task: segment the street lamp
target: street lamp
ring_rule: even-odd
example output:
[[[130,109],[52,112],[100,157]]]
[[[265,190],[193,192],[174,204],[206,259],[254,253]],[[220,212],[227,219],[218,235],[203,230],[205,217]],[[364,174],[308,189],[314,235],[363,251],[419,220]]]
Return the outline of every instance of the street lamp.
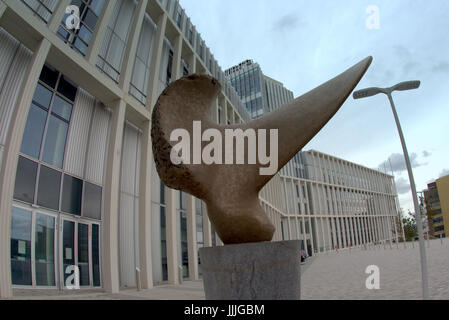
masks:
[[[422,285],[423,299],[427,300],[429,298],[428,291],[428,285],[427,264],[424,240],[422,220],[417,216],[421,216],[421,212],[417,197],[417,193],[411,165],[405,141],[391,93],[394,91],[402,91],[416,89],[420,87],[420,81],[405,81],[388,88],[383,88],[371,87],[354,92],[353,97],[355,99],[366,98],[381,93],[383,93],[387,95],[390,102],[402,145],[404,156],[411,186],[414,208],[417,218],[416,220],[418,232],[421,263]]]

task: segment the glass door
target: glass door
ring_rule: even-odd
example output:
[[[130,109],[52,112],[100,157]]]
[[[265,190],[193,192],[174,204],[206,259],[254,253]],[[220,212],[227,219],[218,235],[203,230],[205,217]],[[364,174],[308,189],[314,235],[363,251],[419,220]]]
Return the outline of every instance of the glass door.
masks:
[[[78,251],[77,257],[80,276],[80,286],[90,286],[89,267],[89,224],[78,223],[78,234],[77,238],[78,244]]]
[[[71,268],[69,267],[76,265],[75,258],[75,223],[76,222],[64,219],[62,221],[62,246],[61,244],[62,250],[61,256],[62,260],[62,270],[61,270],[63,281],[62,287],[66,287],[67,279],[72,273]]]
[[[35,276],[35,286],[48,286],[52,287],[56,286],[55,269],[55,217],[39,213],[35,213],[34,246],[34,254]]]
[[[12,210],[11,231],[11,267],[12,285],[17,286],[46,287],[56,287],[56,261],[55,257],[56,247],[56,215],[33,211],[19,206],[13,206]]]
[[[32,268],[31,259],[32,251],[31,253],[32,243],[31,239],[32,231],[31,233],[32,225],[32,212],[18,207],[13,207],[12,211],[11,230],[11,270],[12,284],[20,286],[32,286]]]
[[[73,277],[74,273],[74,265],[79,269],[79,283],[80,287],[101,287],[100,266],[100,225],[89,221],[76,221],[65,218],[61,218],[62,224],[61,237],[62,241],[61,246],[61,255],[62,265],[61,272],[63,281],[60,288],[67,288],[67,284],[74,285]],[[69,283],[67,283],[67,280],[70,276]]]

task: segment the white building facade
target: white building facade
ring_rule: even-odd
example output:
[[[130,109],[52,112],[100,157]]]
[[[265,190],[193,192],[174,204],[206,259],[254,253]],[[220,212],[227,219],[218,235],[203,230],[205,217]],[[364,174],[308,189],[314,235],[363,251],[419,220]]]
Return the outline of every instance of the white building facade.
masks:
[[[364,246],[370,244],[397,241],[401,231],[397,229],[398,221],[397,194],[394,188],[393,176],[313,150],[298,153],[280,172],[284,190],[285,199],[283,212],[287,213],[282,217],[282,234],[284,239],[303,239],[304,249],[310,255],[345,248]]]

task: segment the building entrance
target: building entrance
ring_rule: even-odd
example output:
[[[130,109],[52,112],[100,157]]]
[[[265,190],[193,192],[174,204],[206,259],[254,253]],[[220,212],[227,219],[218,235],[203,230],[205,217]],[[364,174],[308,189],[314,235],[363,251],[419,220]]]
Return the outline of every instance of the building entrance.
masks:
[[[69,217],[61,213],[54,213],[31,209],[22,206],[14,205],[12,210],[11,233],[11,275],[13,287],[67,289],[67,285],[74,285],[74,277],[68,278],[75,273],[75,269],[79,270],[79,287],[101,287],[100,256],[100,224],[85,219]]]

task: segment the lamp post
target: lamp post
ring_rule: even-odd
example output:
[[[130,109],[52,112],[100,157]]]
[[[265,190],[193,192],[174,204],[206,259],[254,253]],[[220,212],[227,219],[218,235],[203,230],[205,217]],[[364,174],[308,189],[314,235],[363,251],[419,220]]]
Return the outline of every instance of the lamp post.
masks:
[[[423,299],[427,300],[429,298],[428,289],[428,283],[427,264],[424,240],[420,206],[418,202],[416,188],[409,156],[401,127],[392,96],[392,91],[402,91],[416,89],[420,86],[420,81],[405,81],[388,88],[383,88],[371,87],[354,92],[353,97],[355,99],[370,97],[380,93],[384,93],[388,96],[397,127],[401,142],[411,187],[415,213],[417,218],[416,220],[418,232],[421,265],[422,281],[422,287]]]

